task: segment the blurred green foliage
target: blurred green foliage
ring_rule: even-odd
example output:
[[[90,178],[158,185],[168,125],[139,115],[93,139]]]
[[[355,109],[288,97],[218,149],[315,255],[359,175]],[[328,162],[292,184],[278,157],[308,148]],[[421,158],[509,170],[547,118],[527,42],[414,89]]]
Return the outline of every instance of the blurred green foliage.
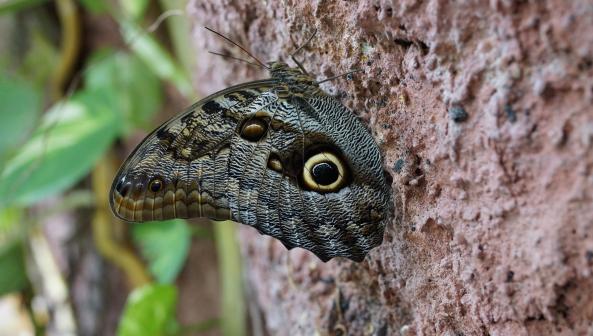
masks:
[[[155,336],[173,334],[178,327],[175,318],[175,309],[177,301],[177,291],[175,287],[170,285],[161,285],[155,284],[145,286],[137,289],[132,292],[129,297],[120,322],[117,333],[120,336],[137,336],[135,335]]]
[[[128,134],[132,130],[139,128],[150,130],[153,126],[152,119],[161,106],[163,101],[162,87],[158,78],[136,55],[122,52],[115,52],[111,50],[104,50],[95,53],[91,58],[89,68],[85,76],[85,90],[107,90],[110,97],[116,100],[114,105],[120,112],[118,123],[123,123],[124,134]]]
[[[45,114],[41,123],[34,132],[32,136],[7,163],[0,177],[0,204],[7,206],[15,204],[26,206],[61,192],[70,187],[88,173],[95,163],[109,147],[121,131],[118,109],[113,92],[107,88],[103,89],[82,90],[63,102],[58,103]]]
[[[151,3],[147,0],[120,1],[116,7],[110,2],[92,0],[78,0],[78,5],[90,15],[109,15],[118,25],[128,50],[109,49],[91,50],[86,58],[80,60],[82,70],[74,74],[71,87],[65,88],[66,96],[58,101],[51,101],[47,93],[55,69],[61,60],[60,43],[55,38],[59,28],[47,26],[52,21],[39,6],[53,6],[52,2],[40,0],[7,0],[0,3],[0,49],[7,48],[0,57],[0,196],[0,294],[31,289],[31,283],[27,272],[28,232],[40,221],[27,210],[52,196],[63,201],[54,211],[90,205],[92,192],[79,185],[111,148],[116,140],[139,130],[148,131],[154,127],[153,119],[163,104],[163,82],[171,85],[190,100],[194,98],[187,68],[195,56],[188,49],[188,25],[184,17],[167,19],[182,66],[161,43],[146,30],[146,13]],[[148,268],[158,283],[137,289],[130,295],[117,332],[121,335],[158,335],[183,333],[185,329],[174,320],[178,292],[173,283],[186,261],[192,236],[199,230],[191,229],[184,220],[133,225],[131,232],[133,241],[148,264]],[[226,334],[241,335],[244,331],[240,262],[232,226],[227,225],[216,233],[218,252],[223,254],[223,278],[226,273],[223,317]],[[186,2],[178,0],[161,0],[162,10],[183,8]],[[220,326],[215,319],[189,328],[193,333]],[[22,20],[24,9],[45,18],[37,21]],[[14,45],[8,41],[20,41]]]
[[[20,241],[14,241],[9,244],[4,244],[0,246],[0,268],[2,275],[0,278],[0,296],[12,292],[26,289],[29,285],[28,276],[27,278],[24,253],[24,248]]]
[[[190,245],[190,231],[185,221],[176,219],[165,222],[155,222],[133,225],[132,233],[134,240],[149,263],[149,268],[152,274],[159,283],[172,283],[181,269],[184,263],[188,253]]]
[[[7,75],[3,75],[0,79],[0,111],[0,150],[0,167],[4,167],[6,158],[15,154],[17,146],[24,142],[33,129],[41,109],[41,96],[39,91],[26,82],[17,78],[11,78]]]

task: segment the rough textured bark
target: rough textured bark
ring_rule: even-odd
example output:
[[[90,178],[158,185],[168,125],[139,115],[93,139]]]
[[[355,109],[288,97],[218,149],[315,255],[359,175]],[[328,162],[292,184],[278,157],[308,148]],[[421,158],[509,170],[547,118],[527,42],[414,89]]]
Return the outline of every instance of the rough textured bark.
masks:
[[[307,69],[322,78],[361,68],[352,80],[336,80],[323,85],[328,92],[335,94],[368,124],[384,152],[386,169],[392,175],[397,215],[388,226],[382,246],[372,251],[362,264],[338,259],[324,264],[309,253],[298,249],[287,252],[280,243],[245,226],[240,231],[251,298],[260,308],[264,329],[273,334],[423,335],[462,335],[593,334],[593,33],[593,4],[589,1],[359,1],[240,1],[194,0],[188,4],[188,14],[194,25],[194,40],[200,52],[194,80],[204,95],[233,84],[267,76],[249,65],[206,54],[206,50],[233,52],[237,56],[248,58],[203,29],[204,24],[226,34],[265,61],[285,57],[317,28],[317,35],[299,56]]]

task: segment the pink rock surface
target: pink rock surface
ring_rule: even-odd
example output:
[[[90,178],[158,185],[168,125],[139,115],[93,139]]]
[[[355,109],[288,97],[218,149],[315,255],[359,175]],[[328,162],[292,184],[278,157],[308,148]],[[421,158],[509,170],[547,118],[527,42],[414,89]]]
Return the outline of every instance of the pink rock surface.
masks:
[[[300,248],[287,252],[280,243],[245,226],[240,232],[250,299],[260,307],[253,324],[275,335],[552,335],[593,335],[593,4],[589,1],[387,1],[240,1],[194,0],[188,4],[188,14],[194,25],[194,41],[199,51],[194,83],[203,94],[256,78],[266,78],[266,74],[246,64],[207,54],[206,50],[227,52],[249,58],[200,27],[205,25],[231,37],[265,61],[285,58],[317,28],[317,35],[299,56],[306,68],[320,79],[360,68],[353,80],[335,80],[322,87],[337,96],[369,125],[385,156],[385,168],[391,175],[398,214],[386,229],[383,245],[372,251],[362,263],[334,259],[326,264]]]

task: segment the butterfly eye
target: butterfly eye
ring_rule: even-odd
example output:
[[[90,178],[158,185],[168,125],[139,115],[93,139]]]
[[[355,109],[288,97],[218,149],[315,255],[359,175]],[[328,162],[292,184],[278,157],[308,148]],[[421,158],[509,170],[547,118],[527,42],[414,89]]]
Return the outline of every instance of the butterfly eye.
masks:
[[[149,190],[154,193],[159,192],[162,188],[163,184],[162,180],[158,178],[154,178],[149,184]]]
[[[316,191],[327,192],[337,191],[344,184],[346,175],[346,169],[341,159],[331,152],[324,151],[310,157],[305,163],[303,171],[303,180],[306,186],[311,189]]]
[[[249,119],[243,123],[240,133],[241,137],[251,142],[256,142],[260,140],[265,134],[267,130],[267,126],[266,122],[262,119],[258,118]]]

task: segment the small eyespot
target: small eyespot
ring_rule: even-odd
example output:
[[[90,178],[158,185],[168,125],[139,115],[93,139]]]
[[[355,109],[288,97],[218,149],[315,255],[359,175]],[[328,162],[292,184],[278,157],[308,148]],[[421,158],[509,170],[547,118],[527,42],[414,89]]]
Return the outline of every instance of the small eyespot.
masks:
[[[161,179],[159,178],[153,178],[149,184],[149,190],[154,193],[155,193],[159,192],[162,188],[163,187],[163,183]]]
[[[124,175],[118,182],[115,187],[115,189],[122,197],[126,197],[129,193],[132,188],[132,182],[130,181],[126,181],[126,177]]]
[[[331,152],[323,151],[310,157],[305,163],[303,171],[303,179],[305,186],[313,190],[323,192],[333,192],[338,190],[342,187],[346,180],[346,167],[340,158]]]
[[[121,177],[123,178],[119,179],[115,187],[115,190],[119,192],[120,192],[121,188],[122,188],[123,184],[125,181],[125,177]]]
[[[283,171],[283,166],[281,161],[278,157],[277,155],[270,155],[267,165],[268,168],[277,172],[282,173]]]
[[[240,132],[240,136],[246,140],[252,142],[256,142],[260,140],[266,134],[267,130],[267,124],[264,119],[258,118],[252,118],[245,121],[242,126]]]

